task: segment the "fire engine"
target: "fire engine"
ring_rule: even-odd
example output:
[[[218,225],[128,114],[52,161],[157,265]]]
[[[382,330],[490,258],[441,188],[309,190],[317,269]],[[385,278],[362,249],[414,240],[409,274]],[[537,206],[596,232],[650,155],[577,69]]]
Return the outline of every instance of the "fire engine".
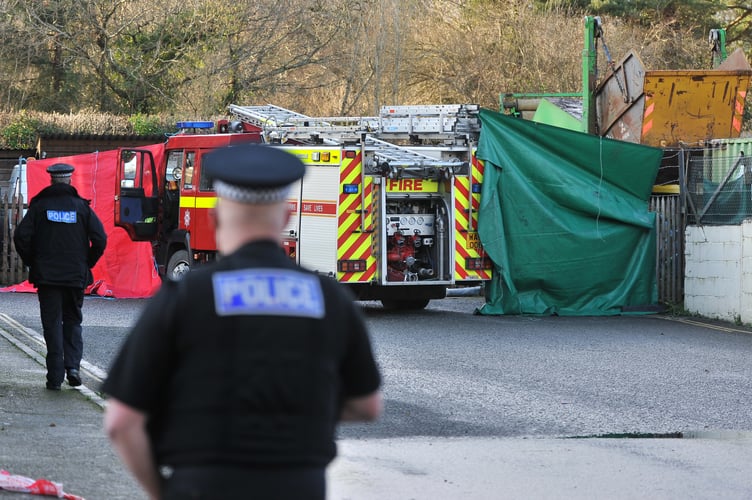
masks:
[[[476,230],[484,165],[474,155],[480,128],[477,105],[385,106],[376,117],[310,117],[276,106],[231,106],[231,119],[209,122],[183,122],[183,131],[166,139],[164,160],[157,165],[148,149],[121,149],[117,179],[119,187],[115,202],[115,224],[124,228],[133,240],[151,241],[161,275],[176,280],[193,266],[216,258],[215,234],[208,215],[216,200],[211,179],[202,174],[201,155],[217,147],[249,142],[267,143],[296,155],[307,166],[304,178],[293,187],[289,201],[291,219],[282,237],[287,254],[302,266],[330,276],[350,287],[359,300],[379,300],[387,307],[417,309],[425,307],[431,299],[444,298],[450,286],[483,282],[491,278],[491,264],[482,247]]]

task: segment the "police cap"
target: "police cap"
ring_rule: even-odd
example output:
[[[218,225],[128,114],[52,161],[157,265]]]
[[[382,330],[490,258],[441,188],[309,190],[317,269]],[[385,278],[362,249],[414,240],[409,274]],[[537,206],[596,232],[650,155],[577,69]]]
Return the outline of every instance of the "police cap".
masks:
[[[247,144],[218,148],[204,155],[202,161],[204,172],[214,180],[214,186],[218,197],[249,204],[270,204],[284,201],[287,197],[291,184],[304,176],[305,166],[297,157],[278,148],[264,145]]]
[[[50,166],[46,169],[53,179],[61,179],[66,178],[71,176],[74,170],[74,167],[68,164],[62,163],[57,163]]]

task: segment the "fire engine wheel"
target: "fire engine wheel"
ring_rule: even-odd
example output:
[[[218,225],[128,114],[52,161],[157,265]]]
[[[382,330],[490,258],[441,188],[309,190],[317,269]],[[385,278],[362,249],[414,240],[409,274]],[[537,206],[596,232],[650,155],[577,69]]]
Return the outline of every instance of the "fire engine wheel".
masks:
[[[390,300],[382,299],[381,302],[385,309],[406,310],[419,310],[423,309],[427,306],[431,299],[423,299],[401,300]]]
[[[177,250],[170,258],[168,262],[166,273],[167,278],[177,281],[190,271],[191,263],[188,252],[185,250]]]

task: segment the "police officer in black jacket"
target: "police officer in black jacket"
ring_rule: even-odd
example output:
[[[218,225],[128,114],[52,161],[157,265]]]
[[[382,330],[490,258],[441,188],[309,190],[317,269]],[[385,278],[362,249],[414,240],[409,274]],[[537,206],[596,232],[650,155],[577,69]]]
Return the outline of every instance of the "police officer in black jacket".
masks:
[[[219,261],[194,270],[178,282],[166,282],[144,310],[117,357],[102,388],[109,395],[104,425],[122,460],[152,499],[221,499],[238,498],[323,500],[325,496],[325,469],[336,453],[334,436],[339,420],[374,420],[381,412],[380,378],[361,311],[348,292],[331,279],[298,267],[283,251],[280,238],[290,216],[286,199],[291,185],[303,176],[305,167],[295,156],[269,146],[247,145],[219,149],[203,156],[203,175],[211,174],[218,199],[214,217]]]
[[[82,328],[82,307],[85,287],[92,282],[91,269],[102,255],[105,249],[107,237],[101,222],[89,205],[89,201],[82,198],[71,184],[71,177],[74,169],[71,165],[59,163],[46,168],[51,177],[51,185],[45,188],[32,198],[27,212],[15,231],[14,240],[17,252],[29,270],[29,281],[37,287],[40,311],[46,345],[47,389],[59,391],[66,373],[68,382],[73,387],[81,385],[80,367],[83,351]]]

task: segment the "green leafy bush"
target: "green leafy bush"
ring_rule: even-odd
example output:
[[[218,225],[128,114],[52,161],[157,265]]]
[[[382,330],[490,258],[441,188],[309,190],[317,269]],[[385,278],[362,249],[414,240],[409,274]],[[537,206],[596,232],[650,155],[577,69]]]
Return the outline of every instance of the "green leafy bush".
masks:
[[[139,114],[129,117],[129,122],[133,128],[133,132],[138,135],[153,135],[166,132],[163,125],[158,117]]]
[[[33,149],[36,144],[38,123],[34,120],[29,118],[22,112],[16,119],[7,125],[0,131],[5,147],[11,149]]]

